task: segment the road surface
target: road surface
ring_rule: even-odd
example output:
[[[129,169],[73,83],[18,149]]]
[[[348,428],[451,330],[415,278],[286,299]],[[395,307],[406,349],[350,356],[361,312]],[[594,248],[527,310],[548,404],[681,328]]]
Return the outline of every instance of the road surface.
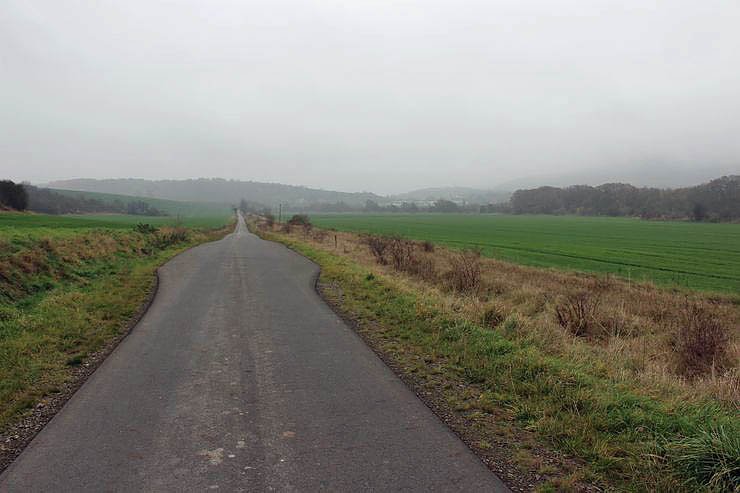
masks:
[[[240,216],[236,231],[221,241],[202,245],[179,255],[160,269],[160,288],[146,316],[0,478],[0,491],[399,491],[506,491],[505,487],[451,431],[367,348],[360,338],[337,317],[312,288],[318,266],[280,245],[262,240],[247,231]]]

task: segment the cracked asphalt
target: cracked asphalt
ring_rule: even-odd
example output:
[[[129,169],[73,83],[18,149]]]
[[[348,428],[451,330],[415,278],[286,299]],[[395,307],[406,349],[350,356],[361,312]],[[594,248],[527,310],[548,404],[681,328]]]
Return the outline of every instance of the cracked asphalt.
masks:
[[[0,491],[401,491],[509,491],[472,452],[418,399],[320,298],[313,287],[318,268],[312,262],[278,244],[264,241],[247,231],[240,216],[236,231],[222,240],[200,246],[179,255],[160,269],[160,289],[145,317],[0,478]]]

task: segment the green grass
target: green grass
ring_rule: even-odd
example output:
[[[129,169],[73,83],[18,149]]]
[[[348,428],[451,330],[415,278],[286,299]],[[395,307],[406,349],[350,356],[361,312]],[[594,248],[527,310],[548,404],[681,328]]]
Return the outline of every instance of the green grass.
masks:
[[[315,249],[304,243],[278,235],[271,237],[287,244],[321,265],[321,283],[337,293],[332,297],[358,324],[359,330],[384,351],[392,355],[401,371],[413,370],[415,379],[434,379],[443,373],[448,381],[444,397],[449,402],[462,399],[468,388],[482,389],[479,397],[469,404],[468,412],[508,411],[515,426],[535,433],[551,447],[583,461],[586,479],[620,491],[736,491],[740,486],[738,463],[740,424],[735,411],[710,401],[655,397],[635,387],[613,380],[605,363],[591,360],[577,361],[543,351],[541,342],[518,330],[518,316],[511,316],[493,331],[444,309],[441,301],[430,294],[425,295],[385,275],[368,275],[367,269],[345,257]],[[413,365],[414,358],[422,360],[424,365]]]
[[[217,228],[228,223],[233,215],[225,214],[209,216],[178,217],[166,216],[142,216],[113,214],[81,215],[52,215],[24,213],[1,212],[0,217],[0,239],[7,239],[20,236],[55,236],[75,234],[83,231],[97,229],[130,230],[136,223],[146,223],[156,226],[170,226],[179,225],[191,228]]]
[[[185,234],[170,229],[146,233],[135,231],[133,226],[140,221],[162,226],[174,223],[172,217],[106,216],[53,216],[24,213],[0,213],[0,431],[46,396],[58,389],[71,377],[73,367],[84,362],[88,355],[100,349],[123,331],[128,320],[145,299],[151,288],[156,268],[174,255],[194,245],[221,237],[229,230],[227,216],[202,216],[183,219],[180,223],[187,228]]]
[[[629,218],[455,214],[312,214],[311,219],[317,226],[347,231],[386,234],[396,234],[415,239],[428,240],[456,248],[476,247],[481,249],[484,255],[531,266],[616,274],[622,277],[699,290],[740,293],[740,225],[681,222],[646,221]]]

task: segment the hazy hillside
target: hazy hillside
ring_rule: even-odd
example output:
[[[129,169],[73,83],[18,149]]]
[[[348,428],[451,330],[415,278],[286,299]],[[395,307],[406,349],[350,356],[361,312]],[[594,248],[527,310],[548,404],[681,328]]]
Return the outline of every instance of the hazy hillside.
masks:
[[[133,201],[139,201],[145,203],[163,213],[171,216],[198,217],[219,216],[232,214],[231,204],[223,202],[204,202],[171,200],[146,197],[138,197],[106,193],[56,189],[51,190],[65,196],[89,200],[94,200],[104,204],[127,204]]]
[[[498,190],[498,191],[465,187],[438,187],[436,188],[428,188],[416,190],[392,196],[391,199],[395,201],[434,201],[440,199],[449,200],[457,202],[462,202],[484,204],[505,202],[509,199],[511,194],[509,192]]]
[[[382,198],[372,193],[353,193],[330,191],[281,184],[219,179],[159,180],[155,181],[140,179],[72,179],[52,182],[48,186],[52,188],[94,192],[185,201],[238,203],[242,198],[270,206],[274,206],[281,202],[296,205],[315,203],[329,203],[342,202],[359,205],[364,204],[367,199],[378,200]]]

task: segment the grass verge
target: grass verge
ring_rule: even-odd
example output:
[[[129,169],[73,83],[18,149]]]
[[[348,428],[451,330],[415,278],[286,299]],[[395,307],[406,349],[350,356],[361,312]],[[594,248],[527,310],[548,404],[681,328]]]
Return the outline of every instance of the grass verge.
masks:
[[[131,318],[149,296],[154,285],[156,269],[173,256],[200,243],[220,238],[233,228],[229,225],[216,229],[152,228],[146,231],[81,228],[41,235],[17,230],[2,239],[4,247],[0,252],[0,430],[8,440],[25,440],[22,430],[10,430],[33,410],[44,406],[83,373],[78,370],[91,365],[91,358],[126,332]],[[18,444],[2,444],[2,452]],[[34,422],[29,427],[38,428]]]
[[[437,290],[379,268],[371,268],[337,251],[333,252],[293,236],[262,231],[264,237],[280,241],[321,265],[321,282],[326,293],[343,313],[350,315],[363,335],[390,357],[395,368],[437,392],[438,398],[460,417],[472,438],[489,436],[487,427],[496,427],[497,446],[508,447],[508,455],[517,458],[520,468],[537,467],[537,488],[543,491],[583,489],[589,484],[599,488],[622,491],[737,491],[740,487],[740,423],[734,404],[700,396],[690,399],[630,383],[615,377],[607,362],[594,358],[573,358],[548,350],[548,342],[541,332],[522,330],[529,323],[525,316],[513,312],[491,327],[466,315],[461,298],[451,303]],[[574,460],[566,474],[537,462],[538,453],[526,453],[519,439],[522,434],[536,436],[537,442]],[[472,445],[480,452],[493,444],[482,438]]]

